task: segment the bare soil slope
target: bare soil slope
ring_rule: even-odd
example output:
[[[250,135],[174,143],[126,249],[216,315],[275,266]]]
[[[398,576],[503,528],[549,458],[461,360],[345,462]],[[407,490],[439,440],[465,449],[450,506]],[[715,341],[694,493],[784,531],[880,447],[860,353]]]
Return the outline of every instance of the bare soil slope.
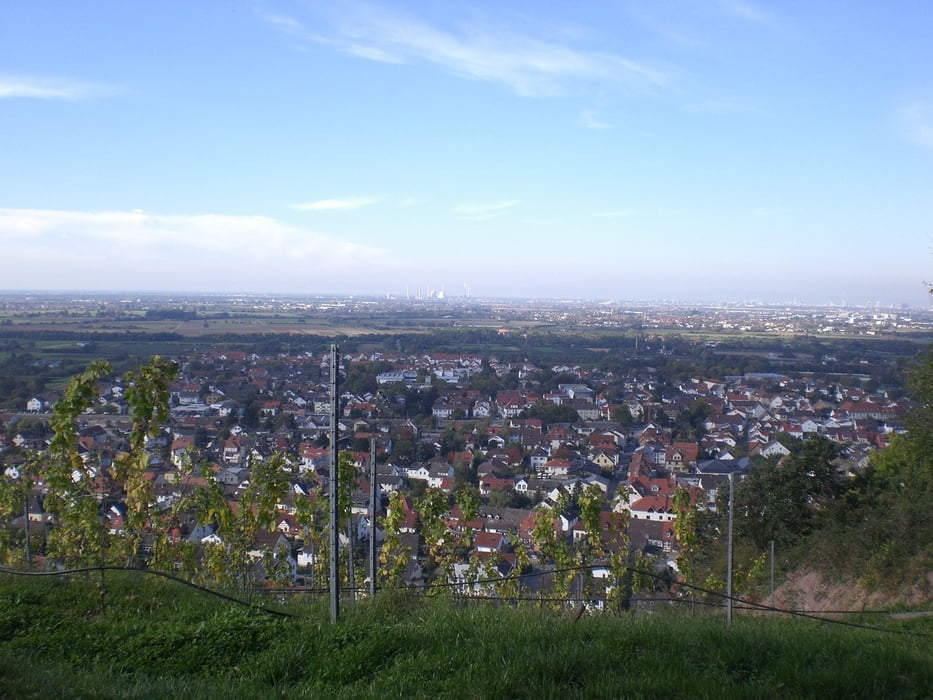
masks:
[[[854,582],[827,579],[823,574],[810,570],[794,572],[775,592],[775,603],[778,608],[805,611],[842,611],[881,610],[899,606],[917,607],[933,603],[933,570],[927,574],[926,581],[913,587],[892,591],[868,591]]]

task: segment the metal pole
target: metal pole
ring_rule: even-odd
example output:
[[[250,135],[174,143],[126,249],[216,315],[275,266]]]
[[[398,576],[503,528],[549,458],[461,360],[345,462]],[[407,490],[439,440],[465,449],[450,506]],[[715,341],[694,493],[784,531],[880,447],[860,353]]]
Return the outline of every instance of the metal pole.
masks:
[[[356,599],[355,566],[355,537],[353,529],[352,508],[348,520],[347,528],[348,548],[348,577],[349,597],[354,603]]]
[[[376,547],[377,480],[376,457],[376,441],[375,436],[371,438],[370,451],[370,477],[369,512],[370,519],[369,538],[369,572],[370,584],[369,589],[371,597],[375,597],[376,591],[376,576],[377,570]]]
[[[349,596],[352,602],[356,601],[355,562],[355,558],[356,538],[354,530],[352,512],[352,492],[351,485],[347,484],[346,488],[348,493],[349,508],[347,526],[348,552],[348,577]]]
[[[775,597],[774,574],[774,560],[775,562],[774,548],[775,544],[773,539],[770,542],[770,593],[771,591],[770,602],[771,608],[775,609]]]
[[[31,564],[31,548],[30,539],[29,516],[29,510],[28,506],[29,492],[27,488],[24,492],[24,524],[25,546],[25,560],[27,568],[29,568]]]
[[[106,562],[105,557],[106,525],[106,518],[102,511],[102,505],[98,505],[98,519],[100,522],[100,579],[99,583],[100,603],[100,607],[102,614],[105,610],[105,597],[106,593],[105,582],[105,566]]]
[[[729,473],[729,480],[728,526],[727,545],[727,569],[726,592],[727,597],[726,606],[726,616],[727,626],[731,626],[733,613],[733,539],[734,483],[733,474]]]
[[[331,348],[330,368],[331,372],[330,382],[331,400],[330,451],[329,495],[330,501],[329,517],[330,571],[330,600],[331,622],[336,623],[339,617],[339,588],[340,580],[338,567],[339,563],[338,493],[338,462],[337,429],[339,400],[338,391],[338,371],[339,355],[338,348],[335,343]]]

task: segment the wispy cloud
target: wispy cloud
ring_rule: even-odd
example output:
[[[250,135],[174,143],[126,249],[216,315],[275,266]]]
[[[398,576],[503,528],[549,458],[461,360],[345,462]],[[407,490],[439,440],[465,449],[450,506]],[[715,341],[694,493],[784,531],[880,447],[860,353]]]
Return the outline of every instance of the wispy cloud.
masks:
[[[339,240],[264,216],[192,215],[159,215],[137,210],[95,212],[31,209],[0,209],[0,237],[4,242],[5,253],[22,263],[4,274],[3,285],[8,288],[34,288],[44,280],[60,288],[86,288],[94,282],[86,278],[86,270],[100,269],[101,260],[108,260],[106,275],[100,280],[123,289],[192,289],[223,286],[218,280],[249,269],[250,285],[274,291],[305,276],[310,260],[318,271],[336,271],[385,258],[386,251]]]
[[[611,125],[603,119],[597,110],[588,109],[583,111],[580,115],[579,121],[582,126],[589,129],[607,129],[611,128]]]
[[[718,6],[727,14],[737,18],[758,23],[770,23],[773,19],[769,13],[754,3],[749,0],[717,0]]]
[[[929,148],[933,148],[933,95],[910,100],[901,106],[898,117],[902,129],[909,140],[918,145]]]
[[[114,87],[66,79],[34,76],[0,74],[0,99],[21,98],[74,101],[95,97],[114,92]]]
[[[374,204],[383,200],[383,197],[348,197],[337,199],[327,199],[303,203],[298,203],[290,205],[293,209],[305,211],[343,211],[356,209]]]
[[[427,63],[437,65],[458,76],[501,83],[523,96],[553,96],[565,94],[583,81],[612,82],[629,85],[652,86],[664,84],[667,80],[665,73],[634,60],[612,53],[585,50],[501,29],[491,30],[483,26],[469,25],[450,29],[437,27],[413,17],[390,13],[374,7],[341,5],[329,31],[309,31],[298,20],[277,15],[265,18],[275,27],[290,34],[300,34],[307,40],[335,47],[342,52],[370,60],[394,63]]]
[[[454,208],[454,212],[463,218],[469,220],[479,221],[488,220],[500,216],[504,211],[518,205],[518,200],[505,200],[493,203],[475,204],[460,205]]]
[[[302,37],[308,37],[309,33],[305,26],[299,21],[289,16],[271,13],[261,15],[264,20],[281,31],[290,34]]]

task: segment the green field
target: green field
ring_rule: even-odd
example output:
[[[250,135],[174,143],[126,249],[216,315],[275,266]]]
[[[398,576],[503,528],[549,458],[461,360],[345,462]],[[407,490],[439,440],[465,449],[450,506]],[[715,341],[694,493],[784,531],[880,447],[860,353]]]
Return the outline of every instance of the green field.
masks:
[[[929,618],[895,621],[883,615],[870,619],[871,629],[813,621],[738,615],[731,628],[725,627],[720,610],[699,614],[679,609],[653,614],[583,615],[471,602],[387,592],[368,602],[343,605],[340,623],[332,625],[324,602],[306,599],[263,603],[292,617],[281,617],[192,590],[176,582],[108,571],[102,594],[97,573],[37,579],[0,573],[0,697],[21,698],[332,698],[389,697],[473,698],[661,698],[799,698],[921,698],[933,694],[933,667]]]
[[[358,303],[346,300],[291,302],[249,299],[125,302],[113,298],[70,302],[65,298],[46,297],[30,301],[7,301],[0,314],[0,407],[18,409],[32,396],[61,389],[70,378],[96,359],[107,359],[119,374],[157,355],[180,359],[208,349],[242,350],[262,355],[325,351],[336,342],[345,355],[359,352],[416,355],[433,352],[468,353],[509,362],[532,362],[547,367],[560,364],[600,367],[617,375],[651,365],[667,380],[697,373],[717,377],[755,372],[822,374],[897,389],[903,367],[931,340],[925,326],[888,328],[876,335],[827,335],[685,327],[683,317],[658,317],[668,327],[644,326],[641,313],[616,313],[605,327],[594,313],[575,306],[565,313],[555,308],[498,304],[463,306]]]

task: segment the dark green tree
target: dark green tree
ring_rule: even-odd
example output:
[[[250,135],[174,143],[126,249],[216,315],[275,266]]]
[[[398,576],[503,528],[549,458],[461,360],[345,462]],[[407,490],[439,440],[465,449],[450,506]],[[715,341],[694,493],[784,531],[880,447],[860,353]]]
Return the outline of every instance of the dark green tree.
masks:
[[[792,545],[811,533],[836,499],[844,491],[844,484],[834,463],[840,452],[839,446],[822,437],[813,437],[805,442],[800,452],[780,461],[771,459],[754,469],[735,489],[736,533],[751,540],[759,550],[765,549],[771,540],[783,547]]]
[[[579,415],[573,407],[565,404],[559,405],[549,402],[540,402],[522,412],[521,417],[525,418],[540,419],[546,427],[556,423],[573,423],[579,420]]]
[[[617,422],[623,425],[628,426],[634,424],[634,419],[630,410],[627,405],[621,404],[613,409],[611,416],[612,421]]]

